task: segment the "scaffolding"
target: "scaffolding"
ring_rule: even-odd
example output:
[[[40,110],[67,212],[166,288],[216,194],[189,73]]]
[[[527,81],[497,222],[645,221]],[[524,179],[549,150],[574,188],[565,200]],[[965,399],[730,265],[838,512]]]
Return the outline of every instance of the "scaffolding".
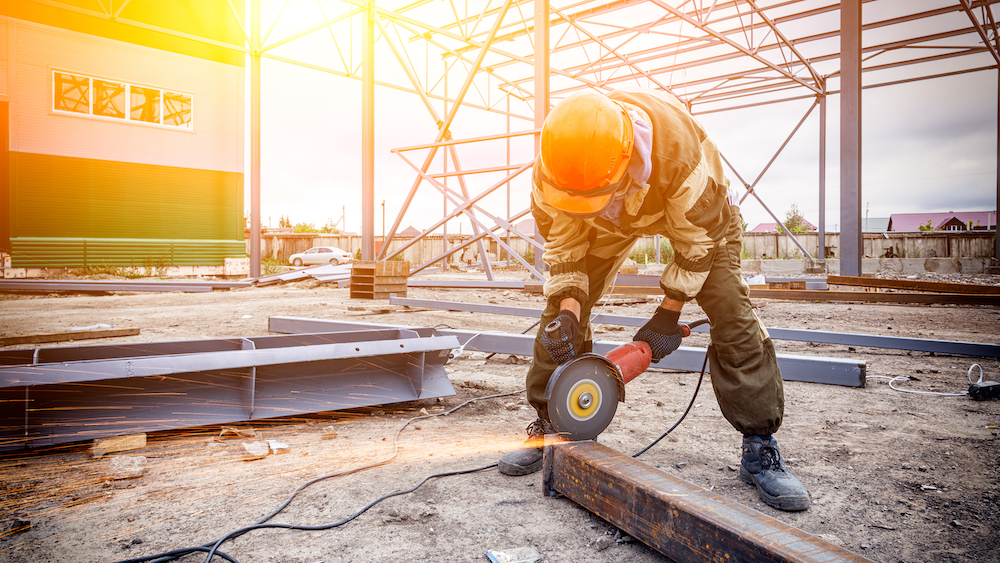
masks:
[[[484,240],[492,240],[508,251],[510,236],[532,239],[539,249],[539,238],[513,228],[514,222],[527,215],[528,178],[523,173],[534,159],[539,129],[551,102],[580,89],[606,91],[627,86],[656,88],[674,93],[695,116],[807,99],[813,101],[769,162],[749,181],[752,171],[729,168],[743,189],[741,201],[751,196],[780,224],[760,192],[761,180],[800,128],[814,113],[819,123],[819,240],[825,235],[827,105],[830,95],[839,96],[841,274],[861,275],[861,91],[996,69],[1000,60],[1000,37],[992,0],[925,0],[917,2],[741,0],[564,0],[463,0],[273,0],[248,0],[248,18],[238,0],[212,0],[226,3],[245,40],[240,45],[184,34],[187,38],[247,54],[249,62],[251,233],[260,232],[260,62],[265,58],[361,82],[362,259],[391,259],[390,246],[420,189],[428,185],[442,195],[443,218],[422,235],[464,216],[471,222],[487,279],[493,280]],[[375,86],[416,95],[428,112],[427,144],[393,150],[398,155],[423,154],[407,162],[416,175],[379,252],[375,248]],[[126,0],[112,9],[83,8],[58,0],[30,1],[174,35],[168,27],[129,20],[129,8],[151,0]],[[457,114],[474,110],[503,117],[504,131],[487,124],[466,139],[452,138]],[[505,142],[505,150],[492,150],[496,162],[464,169],[459,147]],[[506,212],[488,211],[481,201],[505,188]],[[260,275],[260,240],[251,236],[251,276]],[[541,252],[536,252],[531,274],[541,278]],[[448,178],[456,178],[459,187],[448,186]],[[457,76],[461,87],[448,89]]]

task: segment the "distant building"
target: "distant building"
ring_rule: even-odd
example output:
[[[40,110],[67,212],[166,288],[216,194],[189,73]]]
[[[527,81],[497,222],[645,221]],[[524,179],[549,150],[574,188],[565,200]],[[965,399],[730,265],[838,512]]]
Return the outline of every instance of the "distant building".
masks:
[[[49,0],[42,2],[0,2],[0,134],[7,142],[0,144],[0,249],[11,253],[13,267],[140,266],[148,262],[177,266],[223,265],[225,257],[245,257],[243,200],[244,76],[243,31],[231,12],[243,13],[244,0],[136,0],[116,3]],[[94,17],[106,13],[119,17]]]
[[[422,233],[411,225],[405,229],[396,234],[396,238],[414,238],[420,235]]]
[[[997,224],[997,211],[981,211],[951,212],[892,214],[889,221],[888,231],[919,231],[921,226],[925,227],[929,224],[932,230],[964,231],[969,230],[994,230]]]
[[[771,222],[773,223],[761,223],[759,224],[748,232],[773,232],[777,231],[777,223]],[[816,226],[805,220],[802,221],[804,225],[808,231],[813,231],[818,230]]]

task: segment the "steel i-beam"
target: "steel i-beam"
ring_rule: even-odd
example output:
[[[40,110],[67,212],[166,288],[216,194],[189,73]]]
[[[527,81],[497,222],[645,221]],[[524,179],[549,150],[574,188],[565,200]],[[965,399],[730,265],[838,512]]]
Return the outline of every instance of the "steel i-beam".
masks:
[[[805,563],[861,563],[869,560],[764,514],[668,474],[595,441],[554,443],[545,447],[543,466],[543,492],[548,495],[561,494],[678,563],[711,561]]]
[[[450,351],[460,344],[454,336],[443,336],[431,329],[390,329],[386,330],[226,339],[0,351],[0,451],[79,441],[108,436],[288,416],[453,395],[454,391],[443,368]]]

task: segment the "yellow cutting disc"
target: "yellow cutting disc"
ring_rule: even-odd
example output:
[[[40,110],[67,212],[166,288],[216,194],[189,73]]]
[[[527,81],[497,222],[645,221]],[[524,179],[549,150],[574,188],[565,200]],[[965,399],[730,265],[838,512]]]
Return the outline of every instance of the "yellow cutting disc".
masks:
[[[550,420],[557,433],[570,440],[588,440],[597,437],[610,423],[617,409],[619,391],[615,368],[607,359],[596,354],[584,354],[558,367],[550,379],[545,395],[548,400],[548,412]]]

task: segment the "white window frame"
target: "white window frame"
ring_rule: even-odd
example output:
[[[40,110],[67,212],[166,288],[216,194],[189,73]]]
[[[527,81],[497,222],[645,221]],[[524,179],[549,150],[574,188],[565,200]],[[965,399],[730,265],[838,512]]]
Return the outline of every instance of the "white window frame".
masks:
[[[119,122],[172,130],[194,132],[195,102],[193,93],[179,90],[133,83],[125,80],[113,78],[98,76],[61,69],[50,68],[51,101],[50,110],[52,114],[93,119],[102,121]],[[56,74],[70,75],[88,79],[88,112],[86,113],[57,109]],[[94,103],[95,99],[94,84],[95,80],[125,84],[125,97],[124,118],[94,114]],[[159,91],[157,122],[151,122],[132,119],[131,114],[131,91],[133,86],[146,89]],[[189,97],[190,103],[190,118],[187,125],[175,125],[164,123],[166,93],[177,94]]]

